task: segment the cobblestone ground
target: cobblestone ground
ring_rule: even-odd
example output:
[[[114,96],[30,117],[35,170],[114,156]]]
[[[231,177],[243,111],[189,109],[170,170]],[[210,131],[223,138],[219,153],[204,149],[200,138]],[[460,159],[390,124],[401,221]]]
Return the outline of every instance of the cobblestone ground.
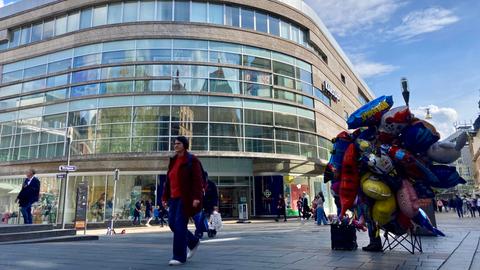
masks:
[[[447,237],[422,237],[423,253],[411,254],[399,248],[383,253],[368,253],[361,251],[331,251],[330,246],[330,234],[328,226],[317,226],[311,221],[305,223],[292,219],[287,222],[255,221],[249,224],[228,223],[215,239],[203,239],[196,255],[185,265],[173,267],[166,265],[171,256],[172,234],[165,228],[154,227],[148,228],[127,228],[127,235],[101,236],[100,241],[11,245],[0,245],[0,269],[150,269],[166,269],[170,268],[195,269],[377,269],[480,269],[480,218],[465,218],[460,220],[452,213],[437,214],[438,228],[445,232]],[[368,244],[367,233],[357,233],[359,247]],[[104,233],[104,229],[88,233]]]

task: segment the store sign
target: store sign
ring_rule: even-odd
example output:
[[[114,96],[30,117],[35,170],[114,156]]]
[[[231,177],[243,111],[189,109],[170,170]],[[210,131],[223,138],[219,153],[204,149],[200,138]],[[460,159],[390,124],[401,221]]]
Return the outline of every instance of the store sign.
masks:
[[[324,81],[323,90],[327,92],[327,93],[331,95],[331,96],[336,102],[340,100],[341,96],[340,93],[333,89],[333,87],[326,81]]]

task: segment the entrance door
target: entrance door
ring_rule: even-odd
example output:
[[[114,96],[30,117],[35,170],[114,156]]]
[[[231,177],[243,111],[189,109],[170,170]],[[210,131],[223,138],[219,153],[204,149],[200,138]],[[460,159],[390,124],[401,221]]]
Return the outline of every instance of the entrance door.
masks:
[[[238,203],[245,203],[249,204],[249,187],[219,187],[219,210],[222,216],[226,218],[238,218],[239,214],[238,213]],[[249,207],[250,208],[250,204]]]

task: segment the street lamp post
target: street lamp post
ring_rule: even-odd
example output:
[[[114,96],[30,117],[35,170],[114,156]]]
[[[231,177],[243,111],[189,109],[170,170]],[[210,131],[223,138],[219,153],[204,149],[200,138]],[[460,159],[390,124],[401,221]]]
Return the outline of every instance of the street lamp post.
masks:
[[[116,192],[117,182],[119,179],[119,170],[117,167],[114,172],[114,186],[112,202],[112,214],[110,227],[107,233],[108,235],[112,235],[110,234],[114,233],[114,226],[115,212],[115,208]]]
[[[69,173],[69,171],[68,170],[64,173],[66,174],[64,188],[64,198],[62,210],[62,216],[63,214],[62,221],[62,229],[65,229],[66,209],[67,200],[68,196]],[[72,127],[68,127],[66,136],[67,144],[67,166],[70,166],[71,145],[73,134],[73,129]]]
[[[401,79],[402,93],[402,95],[406,104],[406,106],[409,106],[409,101],[410,93],[408,89],[408,82],[406,78],[404,77],[402,78]]]

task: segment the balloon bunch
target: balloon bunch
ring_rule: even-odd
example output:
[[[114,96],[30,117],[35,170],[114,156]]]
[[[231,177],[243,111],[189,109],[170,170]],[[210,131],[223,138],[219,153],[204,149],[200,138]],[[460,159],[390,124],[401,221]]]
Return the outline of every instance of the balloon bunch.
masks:
[[[339,218],[344,217],[347,210],[352,210],[355,214],[357,227],[364,229],[365,222],[373,222],[379,226],[402,234],[415,225],[425,228],[435,235],[445,236],[442,232],[433,227],[425,213],[419,206],[419,198],[431,198],[435,196],[433,188],[449,188],[466,183],[457,172],[455,167],[444,165],[453,162],[460,156],[460,152],[467,140],[466,134],[462,134],[455,143],[439,142],[440,136],[435,127],[425,121],[414,117],[407,106],[392,108],[393,100],[391,96],[381,96],[358,109],[347,119],[348,129],[356,129],[350,133],[343,131],[333,139],[333,151],[324,174],[325,183],[332,181],[331,188],[336,200],[337,206],[340,210]]]

